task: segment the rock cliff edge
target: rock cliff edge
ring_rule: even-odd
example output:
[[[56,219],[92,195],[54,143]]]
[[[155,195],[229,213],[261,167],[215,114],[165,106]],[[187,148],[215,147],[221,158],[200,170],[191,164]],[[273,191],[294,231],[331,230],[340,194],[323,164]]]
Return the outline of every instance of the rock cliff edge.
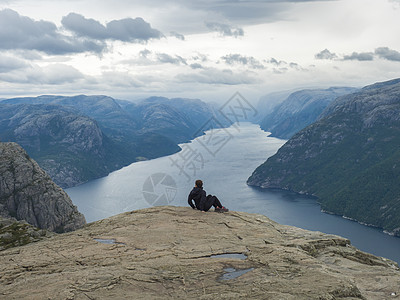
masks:
[[[5,299],[223,299],[384,299],[398,298],[400,293],[400,271],[394,262],[365,253],[350,245],[349,240],[338,236],[308,231],[278,224],[261,215],[238,212],[232,212],[221,214],[212,212],[204,213],[185,207],[162,206],[125,213],[89,224],[77,231],[46,238],[38,242],[0,252],[0,298]]]
[[[13,218],[17,220],[23,220],[36,227],[60,233],[74,230],[83,226],[86,222],[84,217],[76,208],[67,194],[58,186],[54,183],[51,179],[39,166],[35,161],[31,159],[23,149],[17,143],[0,143],[0,217]]]

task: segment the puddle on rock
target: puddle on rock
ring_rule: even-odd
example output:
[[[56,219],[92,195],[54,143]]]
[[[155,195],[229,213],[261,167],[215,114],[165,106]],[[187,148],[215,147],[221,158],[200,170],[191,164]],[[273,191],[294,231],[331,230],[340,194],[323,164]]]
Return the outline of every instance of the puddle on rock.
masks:
[[[105,244],[123,244],[125,243],[118,242],[114,239],[106,239],[98,238],[94,238],[95,241]]]
[[[219,279],[220,280],[229,280],[234,279],[244,274],[253,270],[255,268],[242,269],[238,270],[234,268],[225,268],[224,270],[226,273],[222,275]]]
[[[214,258],[230,258],[244,260],[248,257],[244,254],[240,253],[227,253],[225,254],[220,254],[212,255],[209,257]]]

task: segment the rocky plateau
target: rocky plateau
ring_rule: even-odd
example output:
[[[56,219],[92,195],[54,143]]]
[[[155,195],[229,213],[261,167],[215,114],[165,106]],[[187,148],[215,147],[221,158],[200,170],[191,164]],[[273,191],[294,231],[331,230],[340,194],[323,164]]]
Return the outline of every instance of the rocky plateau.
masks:
[[[362,252],[351,245],[349,240],[341,237],[278,224],[262,215],[239,212],[220,213],[210,212],[205,213],[186,207],[161,206],[129,212],[89,224],[77,231],[51,236],[34,243],[0,252],[0,299],[252,299],[398,299],[400,292],[400,270],[393,261]]]

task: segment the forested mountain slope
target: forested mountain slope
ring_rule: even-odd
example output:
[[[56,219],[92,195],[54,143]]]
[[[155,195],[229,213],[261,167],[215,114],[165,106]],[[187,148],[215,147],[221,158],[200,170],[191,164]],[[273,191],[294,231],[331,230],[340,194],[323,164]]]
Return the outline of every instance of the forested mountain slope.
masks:
[[[317,196],[324,210],[349,217],[365,223],[380,227],[399,236],[400,233],[400,79],[394,80],[365,87],[358,92],[338,98],[326,111],[323,118],[294,135],[277,153],[256,169],[247,184],[264,188],[280,188]]]

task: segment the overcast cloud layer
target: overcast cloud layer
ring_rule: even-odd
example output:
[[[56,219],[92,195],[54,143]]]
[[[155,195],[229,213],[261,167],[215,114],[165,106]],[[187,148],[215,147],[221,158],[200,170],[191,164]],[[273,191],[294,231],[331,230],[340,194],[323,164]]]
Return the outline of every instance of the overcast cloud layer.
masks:
[[[152,95],[179,96],[222,101],[238,90],[253,100],[264,94],[275,91],[307,87],[348,86],[361,86],[375,82],[400,77],[400,0],[289,0],[285,1],[267,0],[209,0],[199,1],[177,0],[168,1],[154,0],[141,1],[137,0],[62,0],[58,1],[42,0],[0,0],[0,98],[23,95],[56,94],[105,94],[119,98],[134,99]]]

